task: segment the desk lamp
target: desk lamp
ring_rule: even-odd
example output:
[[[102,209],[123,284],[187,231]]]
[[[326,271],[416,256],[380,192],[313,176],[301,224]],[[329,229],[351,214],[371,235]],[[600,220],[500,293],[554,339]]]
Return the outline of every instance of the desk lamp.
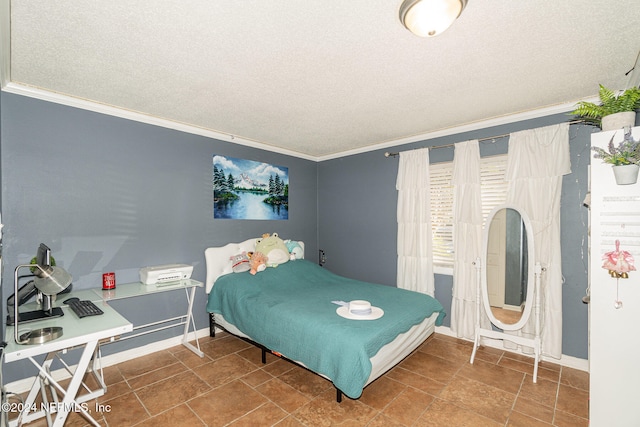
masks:
[[[19,265],[15,268],[14,275],[14,295],[18,296],[18,273],[21,268],[36,268],[34,283],[35,287],[43,294],[43,309],[41,313],[42,318],[61,316],[63,314],[61,308],[52,308],[51,296],[59,293],[66,289],[72,282],[72,277],[67,271],[60,267],[49,265],[49,249],[43,244],[41,244],[38,253],[38,260],[37,264],[29,264]],[[16,298],[14,305],[14,336],[16,344],[40,344],[62,336],[62,327],[47,327],[34,330],[25,333],[19,336],[19,305]]]

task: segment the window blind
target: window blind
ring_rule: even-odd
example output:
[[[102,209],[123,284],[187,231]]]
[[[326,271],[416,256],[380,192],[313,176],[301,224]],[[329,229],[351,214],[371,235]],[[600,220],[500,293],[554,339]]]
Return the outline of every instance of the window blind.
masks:
[[[453,170],[453,162],[430,164],[430,193],[433,247],[433,262],[435,267],[453,268],[454,255],[453,250],[453,186],[451,182]],[[507,184],[504,179],[507,159],[507,154],[481,158],[480,163],[482,212],[484,220],[493,208],[504,203],[506,199]]]

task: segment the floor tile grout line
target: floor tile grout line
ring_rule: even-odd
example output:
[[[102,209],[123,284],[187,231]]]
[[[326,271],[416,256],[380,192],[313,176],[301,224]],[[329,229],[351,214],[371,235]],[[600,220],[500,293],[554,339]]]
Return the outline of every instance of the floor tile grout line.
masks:
[[[505,422],[505,427],[507,426],[514,412],[518,412],[514,410],[516,409],[515,408],[521,393],[524,386],[524,382],[526,381],[527,375],[523,373],[519,388],[513,403],[506,421]]]
[[[145,421],[154,417],[151,413],[146,406],[139,397],[136,392],[132,390],[132,393],[138,401],[139,403],[145,411],[147,413],[148,417],[147,419],[141,421]]]
[[[515,397],[512,406],[509,410],[509,413],[505,422],[505,426],[508,425],[509,420],[515,410],[515,406],[521,393],[526,380],[527,380],[527,372],[511,368],[512,367],[500,365],[500,362],[504,359],[515,360],[513,361],[519,362],[519,360],[506,357],[506,351],[502,351],[500,355],[495,362],[490,362],[482,359],[478,359],[491,364],[497,367],[502,367],[503,369],[507,369],[514,372],[520,373],[522,376],[518,390],[514,395]],[[560,380],[558,377],[556,393],[556,397],[554,401],[554,414],[555,412],[555,407],[557,404],[557,391],[559,388]],[[485,385],[490,386],[496,388],[496,387],[477,380],[473,380],[479,382]],[[485,416],[474,411],[470,411],[482,416]],[[532,417],[530,415],[522,414],[528,417]],[[456,375],[461,371],[459,370]],[[538,419],[533,417],[531,418]]]
[[[443,401],[448,402],[466,411],[472,412],[476,414],[485,417],[481,414],[478,414],[477,412],[463,406],[458,405],[457,402],[451,402],[447,400],[442,398],[441,396],[444,391],[460,373],[466,365],[466,363],[470,363],[470,360],[461,363],[457,369],[453,374],[434,398],[434,400],[425,408],[421,414],[421,417],[435,401],[439,399]],[[437,355],[426,352],[424,352],[430,355],[445,360],[447,360]],[[459,375],[463,378],[467,378],[461,375]],[[471,381],[479,382],[475,380]]]
[[[441,396],[443,391],[457,378],[466,378],[462,373],[468,362],[462,361],[460,358],[460,363],[455,370],[451,377],[449,377],[446,383],[442,383],[442,387],[435,396],[431,393],[428,393],[420,389],[395,379],[390,379],[395,382],[398,382],[404,386],[403,391],[409,388],[423,392],[433,397],[430,403],[424,407],[418,416],[418,420],[438,399],[443,400],[438,396]],[[524,381],[526,381],[527,373],[507,366],[503,366],[504,369],[508,369],[523,374],[518,390],[515,394],[515,398],[508,415],[511,416],[515,411],[515,404],[522,395]],[[554,421],[557,407],[560,390],[560,386],[563,378],[563,374],[565,374],[560,367],[556,383],[555,397],[553,410],[554,412]],[[132,378],[126,378],[119,369],[118,370],[128,389],[133,392],[137,399],[143,407],[146,412],[147,412],[148,416],[152,418],[150,412],[142,402],[136,392],[131,387],[130,381]],[[192,367],[188,365],[180,359],[173,353],[171,353],[184,367],[188,371],[192,372],[196,377],[203,381],[212,389],[214,389],[214,387],[197,374]],[[379,409],[366,405],[373,409],[373,416],[369,422],[373,421],[377,417],[384,414],[384,408],[387,408],[391,402],[395,401],[400,394],[397,395],[381,409]],[[496,361],[483,360],[483,362],[489,363],[495,366],[501,366],[499,362],[505,359],[505,353],[501,351]],[[286,414],[285,418],[289,416],[293,416],[294,415],[278,405],[266,395],[267,400],[282,410]],[[432,353],[425,351],[423,351],[431,356],[437,357],[448,361],[452,360],[440,356],[437,352]],[[191,412],[196,412],[189,406],[188,399],[183,402],[179,402],[176,406],[180,406],[184,402]],[[246,348],[238,349],[229,354],[237,354],[241,357],[239,353],[246,350]],[[567,387],[582,391],[586,391],[579,387],[574,387],[570,384],[566,384]],[[457,343],[453,342],[456,354],[459,351]],[[263,371],[272,377],[273,380],[278,378],[269,372]],[[444,343],[452,344],[451,340],[440,340]],[[410,370],[408,371],[425,378],[429,378]],[[263,369],[264,366],[256,366],[255,371]],[[239,419],[254,411],[255,409],[248,412],[237,419]],[[212,359],[205,363],[215,362],[215,359]],[[154,381],[153,383],[146,384],[145,387],[155,383],[158,381]],[[255,389],[254,386],[247,384],[251,388]],[[582,418],[580,416],[570,413],[569,414]],[[198,420],[202,421],[202,420],[198,415]],[[104,419],[104,423],[108,423],[106,419]],[[458,361],[457,355],[454,360]],[[136,378],[144,374],[133,377]],[[465,408],[461,408],[465,410],[470,410]],[[154,415],[156,418],[159,414]],[[202,367],[202,364],[197,365]],[[161,413],[165,412],[164,409]],[[171,408],[165,409],[170,410]],[[239,377],[238,379],[242,381]],[[508,423],[509,418],[507,418]],[[473,412],[478,413],[474,411]]]
[[[207,426],[207,425],[206,421],[202,419],[198,413],[190,406],[188,401],[184,403],[189,409],[196,417],[196,418],[202,422],[203,426]]]
[[[562,367],[561,367],[559,375],[558,382],[555,395],[554,405],[553,412],[552,425],[555,425],[557,410],[557,406],[560,390],[560,386],[562,378]]]
[[[149,416],[149,417],[135,424],[136,425],[158,416],[161,414],[176,408],[183,404],[187,405],[190,411],[195,413],[198,419],[202,420],[188,404],[192,400],[204,395],[217,388],[213,386],[200,376],[191,368],[182,363],[186,370],[145,385],[136,389],[134,389],[128,381],[150,373],[164,369],[164,367],[152,370],[143,374],[137,375],[129,379],[123,376],[131,392]],[[138,391],[173,377],[183,374],[189,372],[197,378],[205,383],[210,389],[196,395],[192,396],[185,400],[179,402],[172,406],[166,407],[160,412],[154,415],[151,412],[144,403],[136,391]],[[206,423],[202,422],[206,425]]]

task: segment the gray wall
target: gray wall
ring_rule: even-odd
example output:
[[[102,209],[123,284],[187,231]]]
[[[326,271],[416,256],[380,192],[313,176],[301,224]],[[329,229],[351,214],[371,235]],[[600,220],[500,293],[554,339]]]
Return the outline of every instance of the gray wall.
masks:
[[[326,268],[342,275],[392,286],[396,284],[396,250],[397,232],[396,213],[397,193],[395,186],[399,158],[385,158],[383,149],[362,154],[321,162],[318,170],[319,244],[327,258]],[[563,285],[563,354],[584,359],[588,358],[588,307],[581,301],[587,286],[587,226],[588,210],[581,205],[587,192],[590,134],[598,129],[583,125],[572,125],[570,131],[572,174],[564,176],[561,202],[562,262],[565,281]],[[567,121],[565,114],[490,128],[395,147],[387,151],[402,151],[427,146],[448,144],[476,138],[490,137]],[[450,313],[452,294],[452,277],[445,275],[435,275],[435,296]],[[483,142],[480,146],[482,156],[507,152],[507,138],[494,142]],[[430,151],[431,162],[452,161],[453,148],[443,148]],[[450,326],[450,317],[446,317],[444,326]]]
[[[49,246],[58,264],[74,276],[73,289],[100,288],[102,272],[115,271],[117,283],[137,282],[139,267],[169,263],[185,263],[194,265],[193,279],[205,281],[204,248],[276,232],[282,237],[305,241],[310,254],[317,254],[317,163],[279,154],[2,92],[0,96],[2,144],[1,174],[4,233],[3,244],[2,319],[6,313],[5,298],[13,293],[13,271],[16,265],[29,262],[41,241]],[[214,154],[250,159],[288,167],[290,182],[290,218],[284,221],[214,220],[212,194],[212,158]],[[147,299],[135,299],[114,303],[124,316],[135,323],[153,321],[166,313],[179,312],[184,293],[168,293]],[[103,350],[107,354],[179,334],[179,328],[107,346]],[[198,289],[194,313],[198,329],[207,325],[204,290]],[[16,362],[5,373],[5,383],[34,374],[33,368]]]
[[[306,160],[1,92],[0,97],[0,166],[2,219],[5,224],[1,316],[6,315],[4,301],[12,292],[14,266],[29,261],[41,241],[49,245],[59,264],[73,273],[75,289],[100,287],[102,272],[115,270],[118,283],[137,281],[139,267],[174,262],[194,264],[194,279],[205,281],[204,248],[257,236],[265,232],[277,232],[282,236],[306,241],[306,257],[314,260],[320,247],[327,252],[327,267],[338,274],[394,286],[396,274],[396,190],[397,158],[385,158],[382,150],[317,163]],[[564,177],[562,198],[563,302],[563,354],[587,359],[587,307],[581,301],[587,282],[586,210],[582,205],[587,186],[588,146],[593,127],[571,126],[572,174]],[[289,221],[254,221],[212,220],[211,158],[215,154],[258,160],[288,167],[291,183]],[[182,295],[164,294],[151,299],[118,302],[116,308],[135,323],[148,322],[168,312],[181,311],[176,302]],[[565,121],[567,116],[553,116],[395,147],[392,152],[496,135]],[[104,347],[107,354],[179,334],[179,329]],[[436,296],[447,309],[451,305],[452,277],[436,274]],[[13,362],[3,378],[7,382],[33,375],[33,367]],[[482,155],[506,152],[506,139],[481,145]],[[195,316],[198,328],[206,327],[207,319],[204,303],[195,305]],[[453,160],[453,149],[433,150],[432,162]],[[198,290],[198,301],[205,301],[204,291]]]

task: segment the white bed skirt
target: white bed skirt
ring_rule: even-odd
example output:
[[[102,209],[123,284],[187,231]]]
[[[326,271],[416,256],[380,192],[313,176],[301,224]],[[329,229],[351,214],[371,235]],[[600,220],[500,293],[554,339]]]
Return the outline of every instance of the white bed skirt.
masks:
[[[370,359],[372,366],[372,370],[365,386],[369,384],[396,365],[422,344],[435,330],[435,321],[440,313],[436,312],[431,316],[420,323],[414,326],[406,332],[398,335],[394,340],[384,346]],[[226,321],[222,315],[215,313],[215,323],[221,326],[226,330],[234,335],[248,339],[255,342],[259,342],[253,338],[245,334],[230,323]],[[302,366],[306,366],[302,363],[293,359],[293,361]],[[320,374],[322,376],[330,380],[330,378]]]

